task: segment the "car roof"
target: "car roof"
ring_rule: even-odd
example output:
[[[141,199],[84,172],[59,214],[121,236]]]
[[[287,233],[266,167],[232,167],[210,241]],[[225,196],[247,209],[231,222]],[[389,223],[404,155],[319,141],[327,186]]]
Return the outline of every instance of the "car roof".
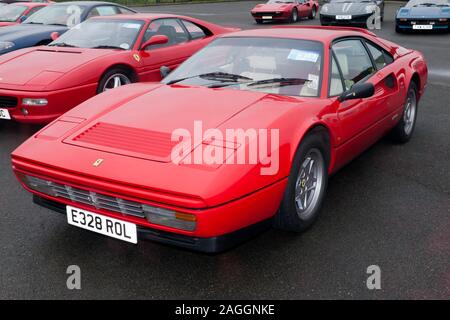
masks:
[[[133,20],[152,20],[160,18],[185,18],[189,19],[189,17],[186,17],[178,15],[161,13],[137,13],[135,14],[122,14],[118,15],[102,16],[98,16],[91,18],[94,19],[114,19]]]
[[[28,7],[30,8],[40,6],[45,6],[49,5],[49,3],[37,2],[14,2],[7,5],[15,5]]]
[[[80,5],[90,7],[94,7],[100,5],[108,5],[123,6],[117,3],[116,3],[101,1],[67,1],[65,2],[60,2],[50,4],[52,5]]]
[[[377,36],[369,31],[364,29],[347,27],[334,27],[312,26],[283,26],[281,27],[275,27],[264,29],[254,29],[235,32],[223,35],[222,37],[260,37],[283,38],[307,40],[323,42],[328,43],[339,37],[360,36],[364,35]]]

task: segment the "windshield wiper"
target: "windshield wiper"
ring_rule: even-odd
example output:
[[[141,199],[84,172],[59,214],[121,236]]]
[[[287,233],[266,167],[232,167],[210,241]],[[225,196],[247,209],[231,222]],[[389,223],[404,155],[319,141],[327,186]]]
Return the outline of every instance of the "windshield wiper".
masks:
[[[271,85],[269,86],[275,85],[280,87],[294,85],[303,85],[308,82],[311,82],[311,80],[300,78],[271,78],[273,79],[268,79],[256,81],[251,83],[247,84],[248,87]]]
[[[90,48],[92,49],[115,49],[126,50],[123,48],[118,46],[108,45],[100,45],[96,46]]]
[[[59,42],[61,43],[57,43],[49,44],[49,46],[64,47],[76,47],[75,45],[67,44],[69,43]]]
[[[167,81],[167,85],[169,85],[189,79],[199,77],[203,79],[220,81],[225,82],[230,82],[228,81],[236,82],[240,80],[245,80],[252,81],[253,79],[244,76],[222,72],[210,72],[212,73],[198,74],[200,75],[191,76],[179,79],[175,79],[168,82]]]
[[[436,6],[436,4],[432,3],[420,3],[413,6],[415,7],[424,6],[428,7],[432,6]]]
[[[45,25],[48,25],[61,26],[67,27],[67,24],[59,23],[45,23]],[[43,24],[42,22],[41,24]]]

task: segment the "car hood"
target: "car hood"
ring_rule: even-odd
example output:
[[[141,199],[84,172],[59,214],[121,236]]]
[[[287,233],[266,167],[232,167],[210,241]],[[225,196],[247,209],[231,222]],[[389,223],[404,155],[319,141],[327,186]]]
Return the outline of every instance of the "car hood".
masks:
[[[190,87],[162,85],[122,104],[91,122],[72,136],[67,138],[64,142],[106,152],[162,162],[171,162],[171,150],[178,141],[171,142],[172,133],[177,129],[187,130],[193,137],[194,124],[200,120],[203,131],[212,128],[217,128],[244,110],[259,103],[268,94],[248,91],[239,91],[238,95],[234,90],[214,89],[199,87]]]
[[[359,14],[369,14],[366,10],[367,7],[373,7],[377,5],[374,3],[345,3],[341,2],[337,3],[332,2],[334,3],[329,3],[322,6],[322,10],[321,13],[326,14],[346,14],[350,15]],[[325,8],[324,7],[328,8],[326,12],[323,8]]]
[[[25,38],[29,37],[31,38],[35,37],[38,39],[44,35],[46,39],[52,32],[57,32],[61,33],[66,32],[68,28],[64,26],[50,25],[44,25],[30,24],[25,23],[1,28],[0,31],[0,41],[16,41]]]
[[[65,74],[78,67],[100,57],[110,54],[113,50],[93,49],[67,48],[60,48],[45,46],[40,46],[16,51],[0,57],[0,87],[4,89],[21,90],[25,89],[32,90],[44,89],[48,85],[55,81]]]
[[[18,23],[16,22],[0,22],[0,27],[11,26],[11,25],[15,25]]]
[[[401,8],[398,13],[397,16],[400,18],[441,18],[439,17],[449,18],[450,16],[450,7],[415,7],[411,8]]]
[[[291,8],[291,5],[287,4],[258,4],[251,10],[254,12],[263,12],[280,11],[287,10]]]

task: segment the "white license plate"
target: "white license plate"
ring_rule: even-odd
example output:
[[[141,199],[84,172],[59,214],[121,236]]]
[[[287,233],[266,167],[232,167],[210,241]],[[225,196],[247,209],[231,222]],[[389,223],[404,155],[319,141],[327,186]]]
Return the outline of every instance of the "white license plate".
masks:
[[[135,224],[112,218],[84,210],[69,206],[66,206],[67,218],[68,223],[75,226],[98,233],[111,237],[136,244],[137,242],[137,229]]]
[[[272,18],[272,16],[262,16],[262,19],[271,20]]]
[[[352,16],[350,15],[336,15],[336,19],[339,20],[348,20],[352,19]]]
[[[6,109],[0,109],[0,119],[12,120],[11,119],[11,118],[8,110]]]
[[[428,30],[429,30],[433,29],[433,25],[413,25],[413,29]]]

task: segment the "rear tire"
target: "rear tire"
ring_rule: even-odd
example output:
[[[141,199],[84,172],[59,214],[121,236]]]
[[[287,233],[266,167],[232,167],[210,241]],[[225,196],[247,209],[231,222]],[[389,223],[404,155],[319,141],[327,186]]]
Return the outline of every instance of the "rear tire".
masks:
[[[260,19],[255,19],[255,21],[257,24],[261,24],[264,22]]]
[[[279,229],[297,232],[303,232],[314,223],[318,216],[324,199],[328,180],[329,148],[329,140],[327,130],[318,128],[308,133],[300,144],[296,152],[291,169],[283,199],[278,212],[275,216],[273,220],[274,227]]]
[[[315,19],[317,11],[316,7],[314,6],[313,6],[310,14],[308,18],[312,20],[313,19]]]
[[[399,143],[404,143],[408,142],[411,138],[415,127],[417,117],[418,105],[417,93],[418,93],[417,85],[413,82],[411,82],[409,87],[401,120],[399,122],[392,130],[390,134],[393,141]]]

